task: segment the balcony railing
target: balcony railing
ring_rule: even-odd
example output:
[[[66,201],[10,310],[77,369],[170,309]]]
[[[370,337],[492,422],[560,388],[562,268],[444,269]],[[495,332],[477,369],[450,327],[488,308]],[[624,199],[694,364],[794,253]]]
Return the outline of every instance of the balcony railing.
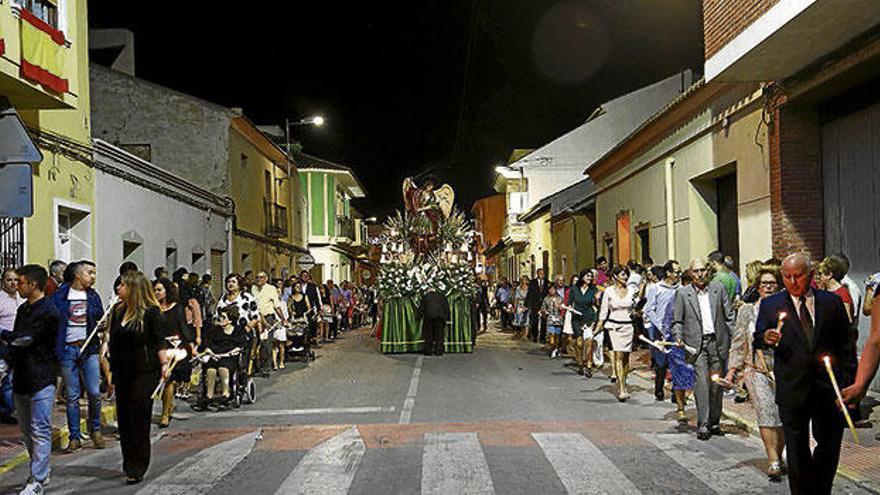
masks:
[[[265,232],[265,236],[273,238],[281,238],[288,236],[288,211],[286,207],[267,201],[264,204]]]
[[[341,238],[345,238],[351,240],[355,240],[355,227],[354,220],[350,218],[342,216],[337,216],[336,221],[336,237]]]

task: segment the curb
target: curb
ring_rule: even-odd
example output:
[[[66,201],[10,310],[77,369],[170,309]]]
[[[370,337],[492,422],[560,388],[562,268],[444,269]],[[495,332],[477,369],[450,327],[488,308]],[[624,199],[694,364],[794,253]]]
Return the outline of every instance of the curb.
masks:
[[[25,450],[0,464],[0,475],[5,474],[29,460],[28,452]],[[55,451],[59,450],[69,442],[69,431],[66,425],[52,430],[52,450]],[[102,425],[116,425],[116,404],[102,406],[101,415],[101,421]],[[85,418],[81,422],[81,431],[88,431]]]

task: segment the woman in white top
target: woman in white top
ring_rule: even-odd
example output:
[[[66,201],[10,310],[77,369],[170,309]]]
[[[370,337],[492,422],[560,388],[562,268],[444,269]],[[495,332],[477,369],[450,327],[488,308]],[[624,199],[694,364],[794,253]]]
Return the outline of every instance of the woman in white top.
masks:
[[[597,333],[607,329],[612,349],[612,366],[614,375],[612,381],[616,375],[618,386],[618,400],[623,403],[629,397],[626,387],[626,380],[629,369],[629,354],[632,350],[634,330],[631,318],[631,312],[634,306],[634,296],[627,286],[627,282],[630,275],[629,270],[624,266],[617,265],[613,267],[609,275],[613,285],[604,291],[599,314],[599,326]]]

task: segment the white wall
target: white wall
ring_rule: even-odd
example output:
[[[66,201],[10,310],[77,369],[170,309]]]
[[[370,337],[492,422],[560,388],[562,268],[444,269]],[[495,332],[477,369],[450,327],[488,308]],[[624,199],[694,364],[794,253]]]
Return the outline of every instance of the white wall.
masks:
[[[188,204],[134,184],[110,174],[95,169],[96,178],[95,211],[98,276],[96,288],[105,300],[111,295],[112,285],[123,259],[123,238],[136,237],[142,239],[142,262],[138,260],[139,268],[151,279],[154,268],[165,265],[166,246],[172,241],[177,247],[177,264],[191,270],[193,252],[200,249],[206,257],[195,267],[200,275],[210,269],[210,257],[211,249],[227,251],[227,239],[225,229],[225,218],[215,213],[207,213]]]

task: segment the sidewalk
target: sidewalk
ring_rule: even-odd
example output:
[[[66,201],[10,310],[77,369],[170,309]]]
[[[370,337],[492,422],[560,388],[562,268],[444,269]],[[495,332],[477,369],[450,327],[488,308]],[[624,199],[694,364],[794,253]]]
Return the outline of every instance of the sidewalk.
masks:
[[[860,446],[855,444],[849,431],[845,431],[838,471],[838,475],[850,480],[865,489],[880,494],[880,442],[874,439],[875,430],[871,428],[858,428],[857,432],[860,442]],[[736,404],[732,398],[725,395],[722,415],[755,436],[759,435],[754,410],[750,402]],[[639,364],[633,367],[633,373],[653,384],[653,373],[649,366],[650,357],[648,351],[640,350],[633,353],[633,362]],[[880,394],[871,392],[865,400],[869,403],[880,403]],[[870,419],[876,423],[880,424],[880,407],[871,414]]]
[[[28,455],[22,440],[21,432],[18,425],[0,425],[0,476],[28,460]],[[52,417],[52,433],[53,453],[60,452],[61,448],[67,445],[69,433],[67,427],[65,407],[63,404],[56,404]],[[116,407],[114,401],[105,401],[102,410],[102,425],[115,427],[116,421]],[[81,429],[85,435],[88,430],[85,423],[85,419],[88,411],[84,405],[81,410],[82,425]],[[89,445],[87,441],[83,443],[88,449]]]

